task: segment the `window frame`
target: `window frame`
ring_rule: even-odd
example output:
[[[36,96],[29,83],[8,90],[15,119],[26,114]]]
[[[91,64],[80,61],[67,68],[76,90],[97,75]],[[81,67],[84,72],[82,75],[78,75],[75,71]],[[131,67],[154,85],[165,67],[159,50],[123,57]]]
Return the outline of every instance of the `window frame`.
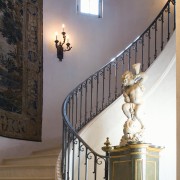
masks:
[[[85,15],[92,16],[100,18],[104,17],[103,16],[103,0],[98,0],[98,15],[90,13],[85,13],[80,11],[81,7],[80,9],[81,4],[81,0],[77,0],[76,3],[77,13],[80,14]]]

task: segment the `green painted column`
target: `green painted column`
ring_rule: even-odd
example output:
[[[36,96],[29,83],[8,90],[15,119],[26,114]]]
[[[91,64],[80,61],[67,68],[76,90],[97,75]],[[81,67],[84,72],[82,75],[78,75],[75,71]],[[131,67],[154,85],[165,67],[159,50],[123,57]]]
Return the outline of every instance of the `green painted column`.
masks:
[[[162,147],[152,146],[154,145],[148,144],[139,143],[135,144],[129,144],[125,146],[121,147],[117,146],[112,147],[108,145],[102,148],[106,153],[108,152],[110,156],[109,169],[109,180],[159,180],[159,154],[162,149]]]

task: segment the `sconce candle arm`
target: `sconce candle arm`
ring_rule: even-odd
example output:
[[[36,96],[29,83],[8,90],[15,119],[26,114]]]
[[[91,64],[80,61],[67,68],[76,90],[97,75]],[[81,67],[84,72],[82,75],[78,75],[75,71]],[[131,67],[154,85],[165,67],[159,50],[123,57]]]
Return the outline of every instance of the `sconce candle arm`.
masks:
[[[64,32],[62,32],[63,40],[61,43],[57,38],[57,37],[56,35],[55,46],[57,50],[57,57],[61,62],[64,56],[64,52],[66,51],[70,51],[72,48],[71,44],[69,42],[69,38],[67,38],[67,44],[66,41],[66,32],[62,31]],[[65,46],[63,46],[66,42],[66,48],[63,47]]]
[[[55,43],[56,49],[57,47],[59,42],[56,38]]]
[[[63,50],[65,51],[69,51],[73,48],[70,46],[70,43],[66,43],[67,48]]]
[[[62,32],[63,40],[62,44],[63,46],[66,41],[66,33],[64,31]]]

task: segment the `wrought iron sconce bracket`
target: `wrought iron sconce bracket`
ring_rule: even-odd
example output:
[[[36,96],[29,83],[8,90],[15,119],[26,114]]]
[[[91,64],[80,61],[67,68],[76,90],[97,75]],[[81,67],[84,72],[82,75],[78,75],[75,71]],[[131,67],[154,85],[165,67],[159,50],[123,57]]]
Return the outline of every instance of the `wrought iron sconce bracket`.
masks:
[[[62,32],[63,40],[61,43],[57,38],[57,36],[56,34],[55,46],[57,50],[57,58],[60,60],[58,61],[62,61],[62,60],[64,57],[64,52],[66,51],[70,51],[72,48],[71,43],[70,45],[69,40],[66,39],[66,32],[62,31],[64,32]],[[66,47],[64,47],[64,44],[66,44]]]

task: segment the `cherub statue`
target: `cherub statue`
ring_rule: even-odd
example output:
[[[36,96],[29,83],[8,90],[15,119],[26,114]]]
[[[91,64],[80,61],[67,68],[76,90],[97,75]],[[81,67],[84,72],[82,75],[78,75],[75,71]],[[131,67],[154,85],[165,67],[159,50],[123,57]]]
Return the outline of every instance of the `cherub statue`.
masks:
[[[139,140],[137,136],[139,135],[137,134],[142,134],[142,132],[144,128],[144,126],[139,116],[139,109],[142,103],[143,103],[142,96],[144,91],[143,82],[145,81],[146,77],[144,72],[140,72],[140,63],[137,63],[132,66],[135,71],[135,74],[129,71],[126,71],[122,76],[123,94],[125,103],[122,105],[122,109],[124,113],[128,119],[125,124],[124,127],[124,134],[127,141],[135,141]],[[140,130],[135,130],[133,123],[135,123],[132,121],[138,121],[140,124],[141,125]]]
[[[142,97],[144,90],[143,83],[145,79],[145,73],[141,72],[140,71],[140,63],[132,65],[134,70],[135,68],[135,75],[131,72],[130,71],[126,71],[122,76],[123,92],[124,99],[125,103],[123,104],[122,109],[124,113],[127,117],[129,119],[135,120],[136,119],[140,122],[142,129],[143,127],[143,125],[141,120],[140,120],[138,112],[140,107],[143,102]]]

